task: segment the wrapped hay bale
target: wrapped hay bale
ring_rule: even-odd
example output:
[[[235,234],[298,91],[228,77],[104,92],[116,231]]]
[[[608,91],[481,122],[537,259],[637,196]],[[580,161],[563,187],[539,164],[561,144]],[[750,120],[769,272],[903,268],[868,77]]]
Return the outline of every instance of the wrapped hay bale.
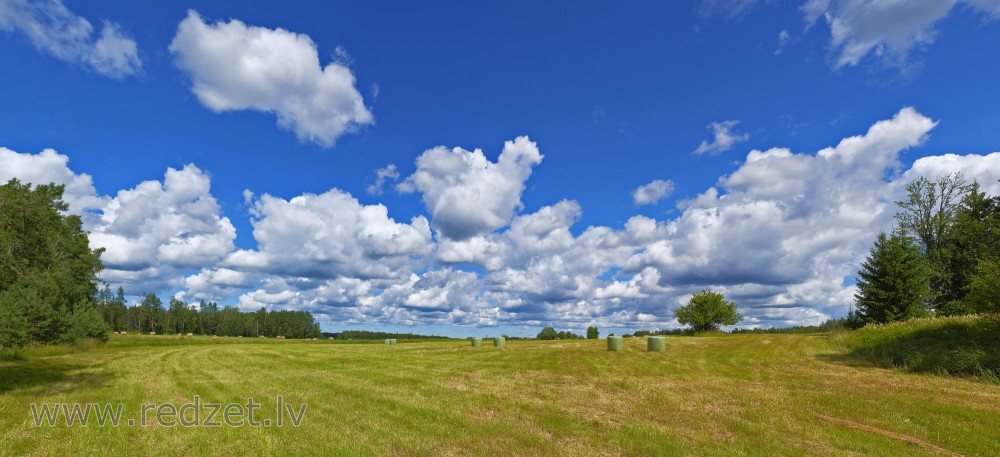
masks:
[[[185,335],[187,337],[193,337],[193,333],[190,332]]]
[[[619,336],[607,336],[607,351],[623,351],[623,337]]]
[[[494,337],[494,346],[498,348],[502,348],[505,347],[505,338],[502,336],[498,337]]]
[[[385,344],[389,345],[393,345],[397,344],[397,340],[395,339],[386,339],[385,342]]]
[[[648,336],[647,341],[647,350],[651,352],[664,352],[666,347],[666,340],[664,336]]]
[[[151,331],[150,333],[149,331],[149,335],[156,335],[156,332],[155,331]]]
[[[477,348],[482,347],[482,338],[478,337],[474,337],[473,339],[472,337],[472,347]]]

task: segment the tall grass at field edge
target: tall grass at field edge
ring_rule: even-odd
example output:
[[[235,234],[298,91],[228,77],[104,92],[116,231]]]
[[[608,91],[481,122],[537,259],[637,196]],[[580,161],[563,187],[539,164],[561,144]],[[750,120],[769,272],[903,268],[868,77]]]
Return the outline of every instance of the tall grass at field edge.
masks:
[[[851,355],[868,360],[880,366],[898,368],[915,372],[979,378],[987,382],[1000,383],[1000,314],[912,319],[907,321],[880,325],[870,325],[852,332],[843,333],[839,338],[844,347]]]

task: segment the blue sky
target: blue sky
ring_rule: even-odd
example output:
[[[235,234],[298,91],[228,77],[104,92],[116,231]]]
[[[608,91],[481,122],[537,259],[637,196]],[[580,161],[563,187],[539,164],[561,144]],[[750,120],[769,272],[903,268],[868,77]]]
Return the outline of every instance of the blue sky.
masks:
[[[900,184],[916,176],[958,171],[993,184],[1000,172],[997,74],[1000,70],[1000,1],[759,2],[750,0],[686,2],[507,2],[500,4],[390,2],[159,2],[145,3],[0,0],[0,107],[0,178],[65,182],[72,211],[84,214],[95,247],[107,247],[105,280],[134,294],[149,291],[252,307],[313,310],[326,329],[383,328],[462,335],[485,332],[533,335],[543,324],[579,331],[589,325],[618,330],[677,326],[670,311],[701,287],[720,289],[740,304],[750,327],[813,323],[845,314],[851,302],[851,278],[877,232],[890,226]],[[391,166],[380,192],[369,192],[379,170]]]

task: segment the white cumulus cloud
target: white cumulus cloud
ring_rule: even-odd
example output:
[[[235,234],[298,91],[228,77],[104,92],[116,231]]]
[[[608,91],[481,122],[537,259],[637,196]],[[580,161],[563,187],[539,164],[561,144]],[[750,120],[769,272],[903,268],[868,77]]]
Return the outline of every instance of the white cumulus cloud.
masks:
[[[468,151],[461,148],[448,149],[444,147],[437,147],[426,151],[416,159],[417,170],[397,186],[398,191],[406,193],[419,191],[422,195],[424,203],[431,215],[433,226],[445,237],[460,240],[495,230],[506,225],[521,206],[521,195],[534,166],[540,163],[543,157],[535,143],[523,136],[506,142],[497,162],[491,162],[479,149]]]
[[[336,61],[321,66],[316,45],[307,35],[287,31],[247,25],[236,19],[226,22],[207,23],[194,11],[189,11],[187,17],[179,24],[177,32],[169,48],[179,66],[191,79],[193,92],[204,106],[216,112],[239,110],[255,110],[274,113],[281,128],[294,131],[300,141],[311,141],[325,147],[331,147],[341,135],[373,123],[375,119],[355,86],[355,77],[350,68]]]
[[[106,203],[107,199],[98,196],[93,184],[92,176],[85,174],[77,174],[68,167],[69,157],[48,148],[37,154],[19,153],[4,147],[0,147],[0,183],[5,183],[11,179],[16,178],[23,182],[38,185],[54,183],[65,186],[63,200],[68,204],[70,213],[78,215],[85,215],[85,211],[102,208]]]
[[[641,206],[655,204],[672,193],[676,186],[673,181],[657,179],[636,188],[632,193],[633,204]]]
[[[287,200],[265,194],[253,202],[252,212],[255,216],[253,235],[257,242],[257,250],[238,250],[228,257],[224,265],[232,269],[315,279],[330,279],[342,276],[361,278],[387,278],[402,275],[410,267],[411,257],[425,254],[430,250],[431,236],[429,224],[423,216],[414,217],[409,224],[398,223],[388,216],[388,209],[383,205],[362,205],[350,194],[337,189],[332,189],[322,194],[306,194]]]
[[[93,25],[86,19],[77,15],[68,9],[61,0],[0,0],[0,30],[23,33],[37,49],[61,60],[82,65],[104,76],[119,79],[141,73],[142,67],[136,42],[125,34],[117,23],[103,21],[101,32],[95,36]]]
[[[102,210],[100,217],[87,226],[92,246],[106,248],[102,257],[105,267],[102,277],[110,283],[121,285],[135,292],[159,290],[180,284],[183,270],[213,266],[233,250],[236,231],[228,218],[221,215],[219,205],[210,191],[210,176],[193,165],[188,165],[179,170],[169,167],[162,181],[144,181],[133,188],[119,191]]]
[[[916,160],[912,166],[904,175],[905,182],[921,176],[932,180],[937,177],[957,173],[962,173],[966,179],[978,181],[981,190],[989,195],[1000,195],[1000,152],[995,152],[987,155],[970,154],[966,155],[948,154],[924,157]]]

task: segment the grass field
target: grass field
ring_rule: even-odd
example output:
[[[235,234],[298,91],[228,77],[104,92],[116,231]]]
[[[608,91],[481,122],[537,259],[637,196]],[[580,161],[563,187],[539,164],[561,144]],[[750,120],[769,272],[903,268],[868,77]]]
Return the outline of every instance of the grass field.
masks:
[[[551,455],[1000,455],[1000,385],[977,380],[880,368],[851,355],[834,337],[820,335],[729,335],[706,337],[668,337],[666,353],[645,352],[645,338],[627,339],[624,353],[605,352],[605,341],[509,341],[505,349],[471,348],[467,341],[384,344],[335,344],[331,342],[159,336],[114,336],[108,344],[77,353],[30,354],[26,360],[0,361],[0,454],[13,455]],[[259,418],[274,420],[277,395],[293,407],[308,404],[300,426],[265,427],[99,426],[33,425],[30,404],[123,402],[125,418],[138,418],[142,403],[190,403],[196,394],[202,402],[245,403],[248,396],[261,403]]]

